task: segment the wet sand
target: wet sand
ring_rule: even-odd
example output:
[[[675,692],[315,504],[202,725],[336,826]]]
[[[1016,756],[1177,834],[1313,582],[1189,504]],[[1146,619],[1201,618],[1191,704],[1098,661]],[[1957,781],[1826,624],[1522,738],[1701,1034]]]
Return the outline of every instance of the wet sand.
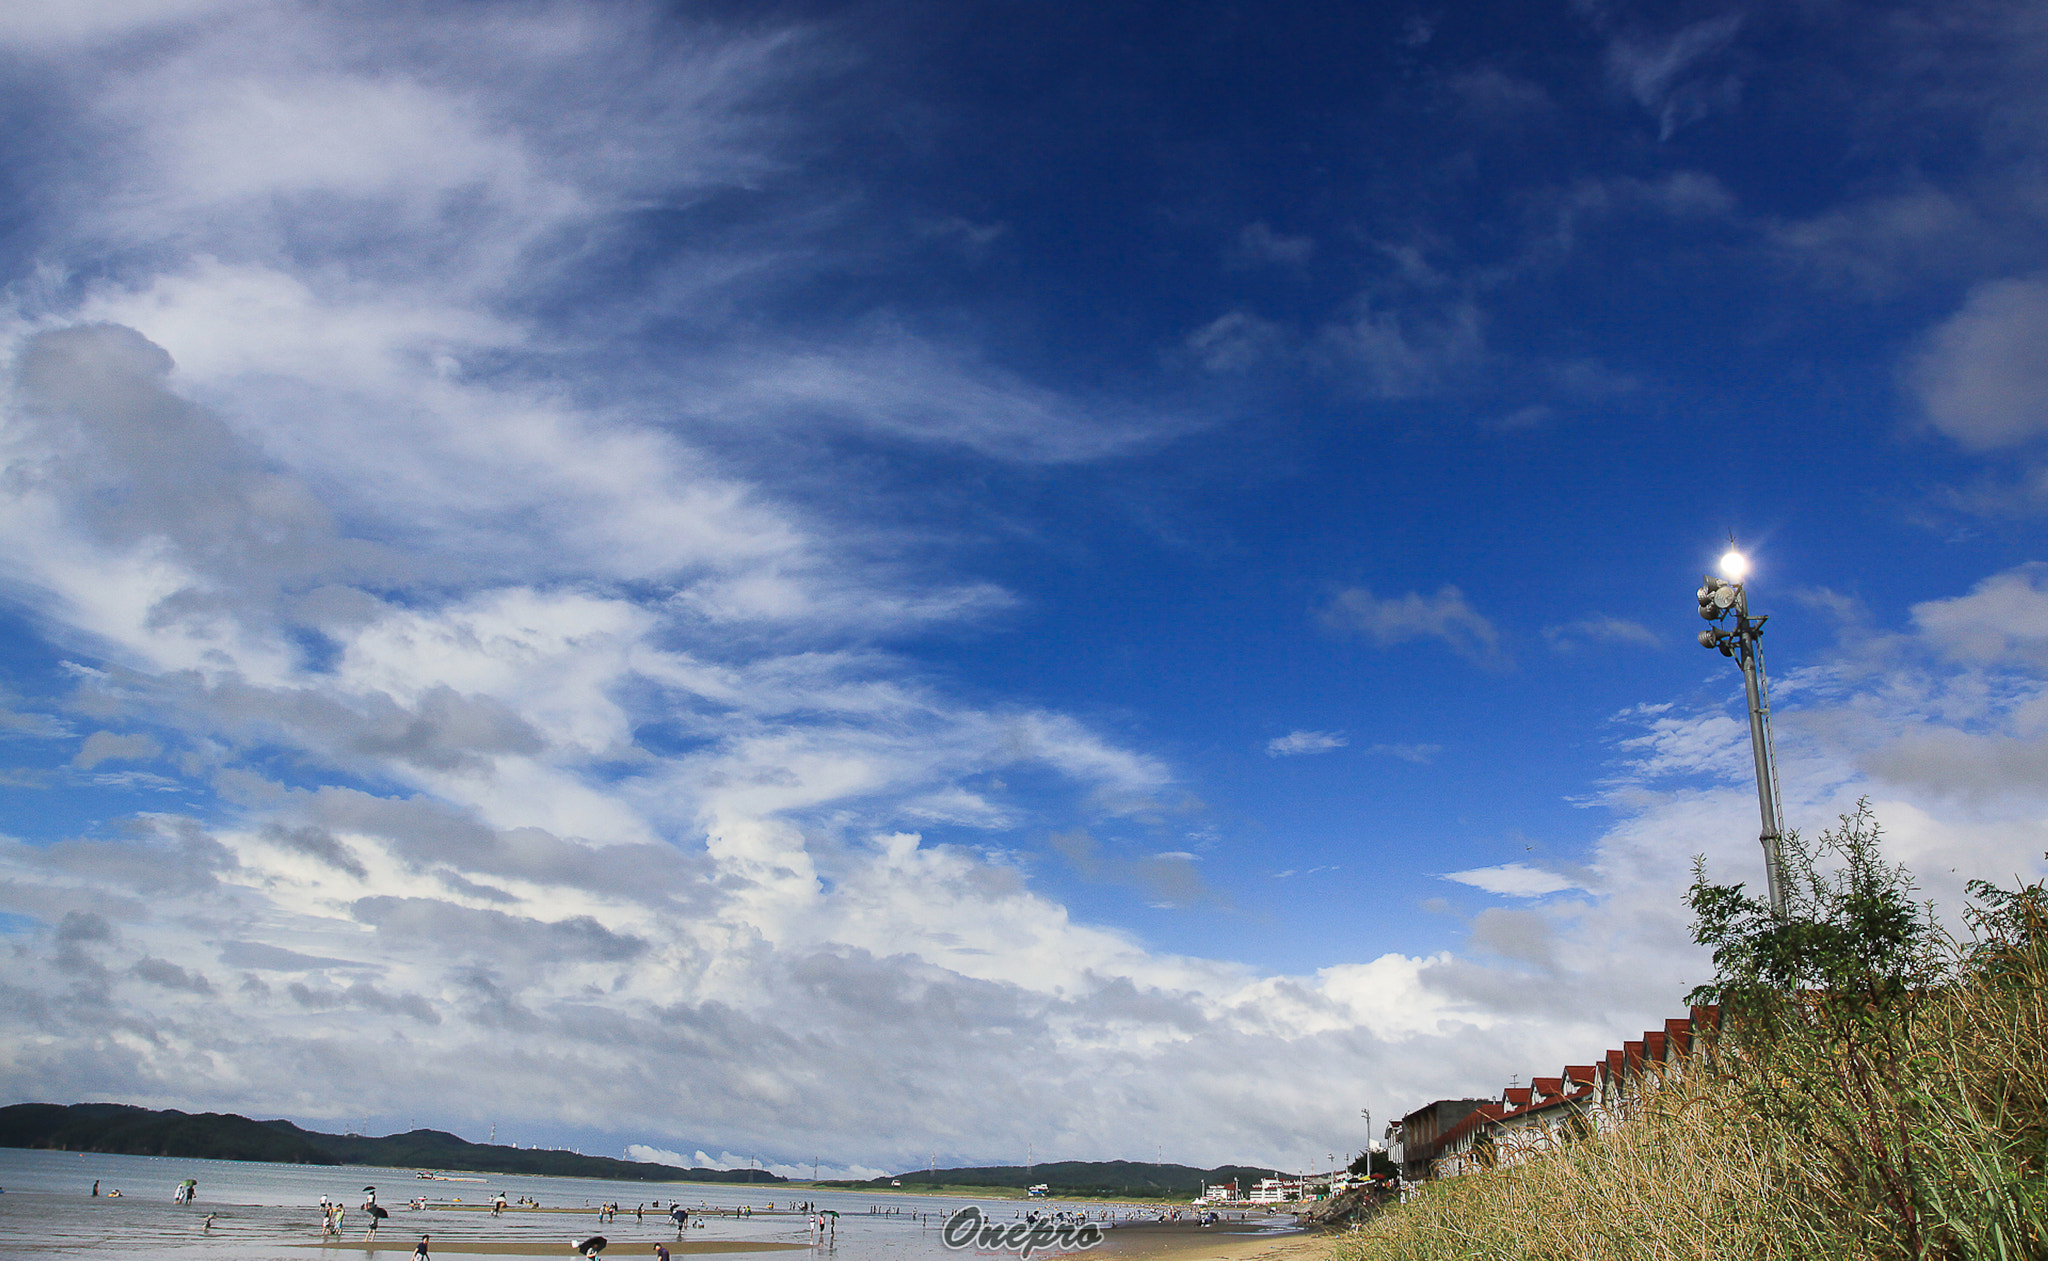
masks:
[[[494,1256],[545,1257],[555,1261],[574,1254],[569,1251],[566,1240],[539,1240],[503,1239],[498,1240],[450,1239],[445,1242],[429,1240],[432,1254],[477,1254]],[[788,1250],[807,1250],[810,1245],[785,1242],[731,1240],[664,1242],[672,1254],[703,1253],[743,1253]],[[412,1253],[418,1240],[394,1238],[388,1240],[356,1241],[345,1243],[311,1241],[284,1245],[299,1249],[309,1249],[331,1254]],[[643,1255],[637,1246],[628,1250],[635,1256]],[[651,1243],[645,1251],[651,1253]]]
[[[1317,1261],[1321,1254],[1320,1238],[1310,1235],[1216,1231],[1195,1226],[1138,1224],[1113,1229],[1103,1245],[1084,1254],[1044,1253],[1048,1257],[1077,1256],[1112,1256],[1139,1261]],[[561,1241],[508,1239],[430,1241],[432,1253],[541,1258],[557,1261],[567,1252]],[[813,1245],[789,1242],[730,1240],[666,1242],[671,1254],[749,1253],[794,1250],[817,1251]],[[416,1241],[397,1237],[363,1242],[300,1242],[284,1246],[333,1254],[411,1254]],[[636,1244],[627,1250],[635,1257],[644,1255]]]
[[[1133,1261],[1317,1261],[1323,1252],[1321,1236],[1302,1232],[1276,1233],[1253,1224],[1222,1224],[1205,1228],[1194,1222],[1148,1223],[1125,1223],[1108,1232],[1104,1244],[1091,1252],[1095,1255],[1129,1258]]]

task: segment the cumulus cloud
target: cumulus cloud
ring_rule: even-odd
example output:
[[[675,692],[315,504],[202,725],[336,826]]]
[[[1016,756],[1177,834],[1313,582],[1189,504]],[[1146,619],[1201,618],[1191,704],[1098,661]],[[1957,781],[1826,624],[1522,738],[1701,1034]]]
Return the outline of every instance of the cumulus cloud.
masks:
[[[1517,862],[1445,874],[1444,879],[1466,884],[1497,895],[1530,898],[1582,887],[1575,882],[1559,874]]]
[[[1473,920],[1471,939],[1476,946],[1506,959],[1547,966],[1554,962],[1553,945],[1554,929],[1550,921],[1537,912],[1515,908],[1492,907],[1480,912]]]
[[[138,40],[208,6],[136,1],[0,21],[17,50],[81,49],[44,117],[52,150],[37,244],[67,275],[9,290],[0,571],[76,659],[62,706],[9,703],[16,742],[78,738],[78,770],[147,756],[194,798],[81,835],[0,840],[0,906],[11,928],[0,1050],[21,1096],[113,1098],[334,1120],[365,1098],[454,1122],[581,1128],[691,1166],[825,1157],[850,1174],[940,1151],[986,1161],[1038,1144],[1078,1156],[1130,1156],[1130,1117],[1148,1116],[1185,1160],[1275,1160],[1350,1116],[1326,1083],[1367,1073],[1389,1099],[1418,1102],[1580,1056],[1669,1012],[1702,963],[1672,915],[1692,852],[1730,874],[1755,870],[1744,734],[1725,695],[1617,717],[1601,806],[1615,813],[1576,882],[1515,863],[1454,878],[1530,902],[1473,921],[1480,958],[1404,953],[1284,974],[1158,948],[1047,893],[1045,864],[1150,903],[1219,906],[1203,847],[1169,831],[1176,768],[1072,713],[965,699],[888,645],[938,627],[974,628],[1017,602],[859,510],[868,449],[1039,470],[1130,454],[1194,422],[1034,383],[975,349],[882,320],[822,330],[772,324],[834,255],[846,200],[795,186],[811,87],[837,57],[815,30],[675,25],[587,6],[456,7],[422,40],[418,17],[276,5]],[[1907,859],[1952,855],[1971,872],[2031,862],[2040,813],[2037,573],[2021,569],[1916,612],[1912,628],[1781,710],[1789,807],[1803,821],[1870,789]],[[1477,304],[1410,254],[1394,261],[1427,303],[1391,306],[1378,291],[1327,332],[1323,353],[1382,398],[1436,388],[1485,356]],[[1490,669],[1508,664],[1497,628],[1452,586],[1427,594],[1341,593],[1323,621],[1383,647],[1431,639]],[[653,258],[621,245],[633,220],[724,199],[765,209]],[[1681,100],[1715,44],[1653,48],[1630,80],[1662,110]],[[1245,315],[1189,347],[1225,371],[1276,352],[1278,332]],[[1629,194],[1673,214],[1714,213],[1715,188],[1671,181]],[[1277,263],[1306,248],[1278,232],[1251,242]],[[1437,746],[1382,743],[1370,752],[1419,763]],[[602,294],[581,278],[630,273]]]
[[[1973,289],[1960,310],[1930,333],[1910,369],[1911,382],[1930,425],[1970,450],[1983,451],[2025,443],[2048,433],[2048,283],[2028,278],[1988,282]]]
[[[1927,641],[1944,654],[1985,665],[2014,664],[2048,667],[2048,563],[2032,562],[1982,580],[1967,595],[1915,604],[1910,611],[1913,621]]]
[[[676,1151],[635,1143],[625,1147],[625,1157],[631,1160],[670,1165],[680,1168],[717,1169],[758,1168],[791,1179],[867,1180],[888,1175],[892,1171],[861,1165],[802,1164],[765,1162],[756,1157],[739,1156],[726,1151],[714,1157],[701,1149],[687,1156]]]
[[[161,959],[146,957],[137,961],[131,968],[132,974],[154,985],[167,989],[182,990],[201,995],[212,995],[213,987],[203,974],[188,971],[180,966]]]
[[[1495,625],[1471,606],[1457,586],[1446,585],[1429,597],[1413,591],[1398,597],[1380,597],[1364,586],[1340,591],[1319,614],[1323,625],[1334,632],[1359,632],[1383,647],[1419,639],[1438,639],[1461,656],[1487,669],[1506,669],[1510,663]]]
[[[1197,866],[1200,857],[1188,851],[1168,851],[1145,854],[1129,854],[1107,846],[1086,830],[1080,829],[1050,837],[1052,848],[1088,879],[1134,886],[1159,906],[1183,906],[1199,902],[1219,900],[1218,895],[1204,884]]]
[[[1345,747],[1349,742],[1347,738],[1337,733],[1297,730],[1268,741],[1264,749],[1269,757],[1294,756],[1326,752]]]
[[[124,735],[100,730],[88,736],[71,762],[78,769],[90,769],[106,761],[129,760],[149,761],[162,754],[162,746],[151,736],[141,733]]]

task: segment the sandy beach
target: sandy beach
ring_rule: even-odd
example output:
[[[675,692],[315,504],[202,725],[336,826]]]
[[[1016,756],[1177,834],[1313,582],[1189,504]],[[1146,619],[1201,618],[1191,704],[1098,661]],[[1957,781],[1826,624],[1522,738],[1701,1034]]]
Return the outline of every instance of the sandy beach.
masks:
[[[1217,1227],[1203,1228],[1193,1223],[1139,1223],[1119,1226],[1093,1254],[1135,1261],[1315,1261],[1322,1253],[1323,1236],[1303,1233],[1276,1234],[1269,1231],[1234,1231]]]
[[[1083,1255],[1051,1252],[1038,1255],[1048,1258],[1082,1255],[1144,1261],[1315,1261],[1320,1254],[1319,1238],[1312,1235],[1206,1229],[1190,1223],[1119,1225],[1100,1246]],[[559,1259],[568,1253],[559,1239],[462,1239],[458,1238],[430,1243],[432,1253]],[[392,1238],[367,1241],[306,1241],[287,1245],[295,1250],[337,1255],[410,1255],[418,1238],[393,1234]],[[752,1253],[774,1251],[821,1251],[813,1244],[751,1240],[694,1240],[685,1242],[664,1241],[672,1254]],[[622,1241],[609,1251],[620,1256],[644,1256],[652,1249],[641,1241]],[[990,1254],[968,1253],[975,1258]]]
[[[496,1240],[451,1239],[446,1241],[430,1241],[431,1253],[466,1254],[521,1257],[545,1257],[555,1261],[572,1255],[563,1240],[500,1239]],[[417,1238],[395,1238],[343,1243],[311,1241],[295,1243],[287,1246],[334,1255],[412,1254]],[[728,1240],[665,1242],[671,1254],[707,1253],[744,1253],[808,1249],[810,1245],[788,1242]],[[648,1249],[633,1248],[630,1253],[637,1257],[651,1251],[651,1244]]]
[[[951,1253],[941,1243],[943,1217],[968,1201],[775,1186],[771,1212],[762,1187],[721,1184],[655,1184],[512,1176],[497,1178],[461,1203],[434,1199],[423,1210],[409,1207],[406,1191],[419,1189],[411,1171],[372,1167],[305,1166],[0,1148],[0,1261],[77,1257],[116,1261],[125,1254],[185,1261],[260,1261],[330,1254],[329,1261],[400,1261],[429,1233],[432,1253],[566,1260],[571,1236],[604,1233],[611,1261],[647,1261],[657,1241],[676,1255],[810,1251],[821,1261],[1017,1261],[1013,1253]],[[1200,1227],[1192,1218],[1160,1223],[1146,1207],[1127,1205],[1111,1210],[1127,1214],[1090,1253],[1104,1261],[1318,1261],[1320,1237],[1288,1232],[1285,1215]],[[821,1243],[790,1205],[806,1199],[839,1214],[836,1229]],[[382,1186],[392,1211],[375,1240],[364,1239],[370,1221],[359,1205],[369,1186]],[[346,1205],[345,1237],[322,1239],[320,1206],[323,1197]],[[690,1208],[691,1224],[681,1239],[663,1209],[672,1201]],[[1010,1200],[985,1206],[996,1221],[1020,1219],[1028,1206]],[[186,1179],[197,1179],[201,1202],[175,1205],[171,1192]],[[1040,1202],[1039,1210],[1103,1213],[1103,1206]],[[494,1219],[488,1203],[499,1190],[519,1201]],[[602,1222],[598,1206],[606,1202],[633,1206]],[[91,1196],[94,1182],[129,1194]],[[643,1198],[658,1206],[642,1218],[634,1213]],[[1046,1261],[1077,1255],[1041,1252]]]

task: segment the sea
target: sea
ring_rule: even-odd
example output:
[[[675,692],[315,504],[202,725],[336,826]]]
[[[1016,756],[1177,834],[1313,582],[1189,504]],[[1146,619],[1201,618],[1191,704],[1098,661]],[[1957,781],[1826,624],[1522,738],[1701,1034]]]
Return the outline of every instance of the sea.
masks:
[[[658,1241],[678,1252],[777,1261],[782,1251],[813,1253],[787,1261],[963,1261],[977,1254],[950,1252],[939,1242],[943,1220],[955,1210],[976,1203],[991,1223],[1015,1221],[1028,1211],[1110,1213],[1112,1243],[1123,1227],[1151,1228],[1162,1210],[1155,1206],[1002,1199],[979,1200],[768,1184],[658,1183],[437,1171],[438,1179],[419,1178],[417,1170],[366,1166],[320,1166],[0,1148],[0,1260],[93,1255],[298,1261],[406,1261],[421,1234],[429,1234],[433,1250],[455,1258],[475,1254],[573,1259],[572,1242],[596,1233],[607,1237],[606,1261],[640,1261]],[[322,1238],[320,1203],[323,1195],[347,1207],[341,1238]],[[1232,1232],[1286,1233],[1292,1222],[1275,1218],[1232,1222]],[[360,1208],[369,1186],[390,1215],[368,1241],[369,1215]],[[673,1202],[693,1212],[684,1250],[666,1211]],[[838,1213],[834,1230],[821,1236],[799,1203]],[[492,1218],[488,1204],[500,1191],[510,1200],[538,1203]],[[197,1182],[191,1203],[174,1203],[175,1188],[186,1178]],[[598,1210],[608,1202],[620,1206],[615,1218],[601,1223]]]

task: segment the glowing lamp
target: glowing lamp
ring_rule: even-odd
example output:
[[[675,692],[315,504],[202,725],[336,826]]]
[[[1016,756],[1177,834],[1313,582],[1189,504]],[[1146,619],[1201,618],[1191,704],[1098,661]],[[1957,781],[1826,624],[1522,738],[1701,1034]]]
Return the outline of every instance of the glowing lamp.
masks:
[[[1740,583],[1746,575],[1749,565],[1746,557],[1738,551],[1731,549],[1720,560],[1719,565],[1724,576],[1731,582]]]

